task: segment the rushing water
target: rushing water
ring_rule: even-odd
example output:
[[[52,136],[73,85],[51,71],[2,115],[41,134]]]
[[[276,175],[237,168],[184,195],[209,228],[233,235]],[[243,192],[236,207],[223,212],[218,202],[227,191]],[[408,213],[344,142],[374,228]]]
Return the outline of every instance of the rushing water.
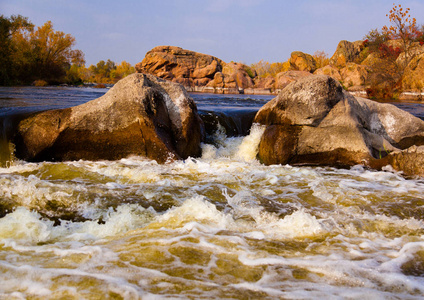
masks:
[[[408,179],[389,171],[371,171],[358,166],[348,169],[296,167],[278,165],[264,166],[255,159],[257,147],[263,128],[255,125],[246,137],[226,137],[221,126],[209,139],[213,144],[203,144],[203,157],[159,165],[154,161],[138,157],[132,157],[116,161],[83,161],[30,163],[16,160],[7,168],[0,169],[0,299],[210,299],[215,298],[238,299],[422,299],[424,292],[424,182],[422,178]],[[105,92],[89,89],[51,88],[31,91],[32,96],[17,97],[11,89],[0,89],[1,113],[10,114],[25,107],[30,110],[73,105],[95,98]],[[270,97],[194,95],[202,114],[249,111],[264,104]],[[13,99],[18,99],[20,108],[13,107]]]

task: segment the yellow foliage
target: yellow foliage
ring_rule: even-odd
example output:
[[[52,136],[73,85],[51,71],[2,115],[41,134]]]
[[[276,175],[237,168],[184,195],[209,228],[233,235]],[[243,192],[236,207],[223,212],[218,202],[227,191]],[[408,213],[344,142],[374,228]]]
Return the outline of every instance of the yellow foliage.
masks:
[[[316,63],[316,68],[318,69],[324,67],[329,64],[329,60],[330,60],[328,55],[326,52],[318,50],[314,53],[313,58],[315,59]]]

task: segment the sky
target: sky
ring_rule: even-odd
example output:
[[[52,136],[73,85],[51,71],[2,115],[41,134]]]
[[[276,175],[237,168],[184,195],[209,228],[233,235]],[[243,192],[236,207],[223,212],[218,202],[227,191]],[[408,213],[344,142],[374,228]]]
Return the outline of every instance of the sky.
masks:
[[[170,45],[215,56],[226,62],[235,61],[250,65],[261,60],[272,62],[286,62],[293,50],[313,54],[317,51],[325,51],[331,58],[340,40],[354,41],[363,39],[369,31],[390,24],[386,15],[393,5],[393,1],[385,0],[228,0],[52,0],[0,0],[0,14],[7,17],[20,14],[26,17],[37,26],[41,26],[48,21],[52,21],[55,30],[71,34],[77,40],[74,48],[84,51],[87,66],[102,60],[110,59],[118,64],[124,60],[134,65],[142,60],[147,52],[158,45]],[[418,24],[424,24],[424,0],[396,1],[404,7],[411,7],[411,16],[416,17]]]

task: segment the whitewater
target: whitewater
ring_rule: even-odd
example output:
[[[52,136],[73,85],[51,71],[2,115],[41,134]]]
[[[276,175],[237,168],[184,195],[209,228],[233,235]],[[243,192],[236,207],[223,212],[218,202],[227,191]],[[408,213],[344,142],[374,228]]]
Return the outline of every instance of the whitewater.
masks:
[[[227,136],[225,127],[220,125],[202,146],[203,156],[162,164],[140,157],[130,157],[115,161],[78,161],[33,163],[15,160],[0,169],[0,299],[297,299],[422,299],[424,293],[424,178],[408,178],[386,167],[382,172],[355,166],[349,169],[280,165],[263,166],[256,158],[257,148],[263,131],[262,127],[254,124],[246,136]],[[192,95],[200,102],[200,110],[211,106],[214,100],[222,106],[223,96]],[[224,100],[240,109],[250,103],[261,103],[270,99],[252,99],[246,96],[247,100],[231,97]],[[69,105],[69,99],[56,105]]]

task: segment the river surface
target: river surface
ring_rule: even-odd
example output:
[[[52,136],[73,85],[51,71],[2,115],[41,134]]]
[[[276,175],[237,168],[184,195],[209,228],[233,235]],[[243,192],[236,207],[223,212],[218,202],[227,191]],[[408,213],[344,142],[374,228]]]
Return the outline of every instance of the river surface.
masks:
[[[246,136],[227,136],[222,123],[203,145],[203,157],[159,165],[154,161],[139,157],[132,157],[115,161],[82,161],[29,163],[24,161],[11,161],[6,168],[0,168],[0,299],[324,299],[422,299],[424,294],[424,178],[406,178],[389,170],[376,172],[357,166],[347,169],[279,165],[263,166],[255,158],[263,128],[254,125]],[[76,105],[98,97],[108,91],[82,88],[0,88],[0,117],[32,111]],[[224,114],[232,116],[253,112],[273,97],[266,96],[192,94],[203,116]],[[400,105],[419,116],[424,112],[422,103]]]

